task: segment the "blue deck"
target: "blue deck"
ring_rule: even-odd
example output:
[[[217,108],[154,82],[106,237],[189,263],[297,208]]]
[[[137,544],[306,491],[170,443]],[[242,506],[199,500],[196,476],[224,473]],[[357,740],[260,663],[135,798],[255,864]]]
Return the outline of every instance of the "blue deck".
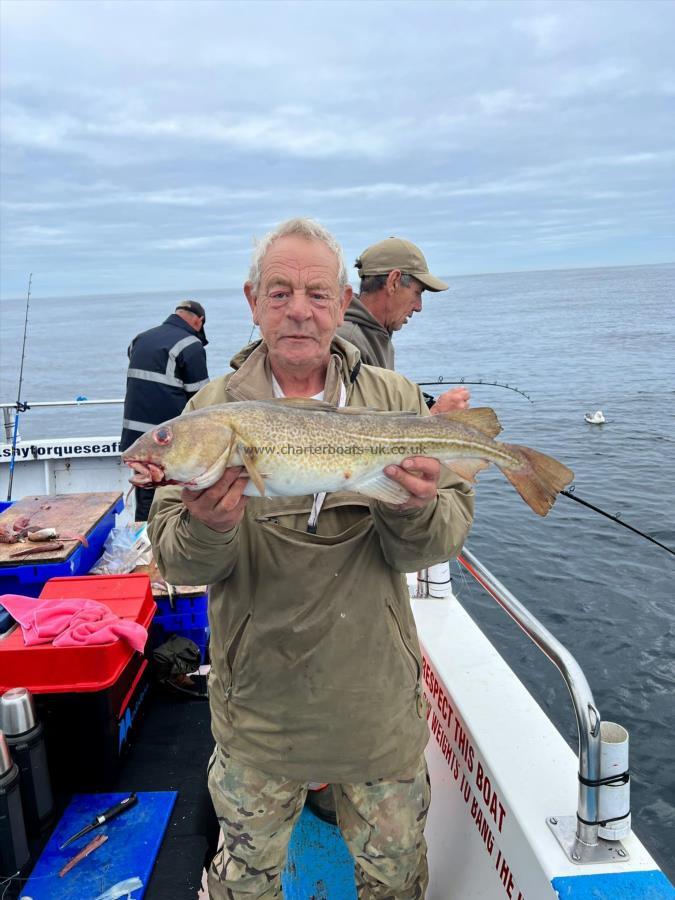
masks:
[[[557,892],[560,900],[667,900],[675,900],[675,890],[661,870],[653,870],[625,873],[613,873],[601,875],[583,875],[554,878],[552,885]]]

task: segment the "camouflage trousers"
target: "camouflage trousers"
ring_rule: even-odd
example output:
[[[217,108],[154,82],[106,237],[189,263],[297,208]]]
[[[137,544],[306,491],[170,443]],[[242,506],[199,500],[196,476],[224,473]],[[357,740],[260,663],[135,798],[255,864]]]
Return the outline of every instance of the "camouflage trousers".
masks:
[[[264,773],[235,760],[222,748],[217,747],[209,762],[208,785],[224,837],[224,844],[215,856],[208,873],[209,897],[213,900],[234,900],[258,898],[278,898],[282,896],[281,876],[293,827],[303,808],[308,785]],[[338,824],[355,861],[355,879],[359,900],[423,900],[428,880],[425,839],[423,835],[430,799],[430,785],[423,755],[416,766],[396,779],[382,779],[362,784],[333,785]]]

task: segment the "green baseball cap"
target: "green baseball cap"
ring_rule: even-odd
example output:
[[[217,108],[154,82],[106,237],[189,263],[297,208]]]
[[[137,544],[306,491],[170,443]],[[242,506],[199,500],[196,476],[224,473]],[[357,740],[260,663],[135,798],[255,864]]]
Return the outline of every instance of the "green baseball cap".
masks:
[[[399,269],[404,274],[411,275],[423,284],[426,289],[435,292],[446,291],[449,286],[429,272],[426,260],[420,249],[412,243],[400,238],[390,237],[371,246],[364,250],[355,263],[361,277],[375,275],[384,275],[395,269]]]

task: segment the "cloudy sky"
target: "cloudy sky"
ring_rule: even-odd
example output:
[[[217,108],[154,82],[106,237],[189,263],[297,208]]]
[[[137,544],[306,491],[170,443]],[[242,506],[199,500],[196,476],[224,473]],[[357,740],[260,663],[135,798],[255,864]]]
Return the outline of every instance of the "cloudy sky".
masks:
[[[658,263],[675,259],[675,2],[473,1],[468,2],[316,1],[236,2],[213,0],[1,0],[2,178],[1,295],[24,296],[30,271],[44,296],[237,286],[245,276],[252,240],[289,215],[311,215],[327,225],[343,243],[350,263],[366,245],[394,233],[419,243],[439,275],[583,266]]]

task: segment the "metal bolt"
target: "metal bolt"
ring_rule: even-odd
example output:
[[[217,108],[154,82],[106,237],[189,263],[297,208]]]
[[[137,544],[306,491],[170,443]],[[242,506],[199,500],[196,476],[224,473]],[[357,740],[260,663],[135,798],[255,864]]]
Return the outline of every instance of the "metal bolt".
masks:
[[[621,857],[626,857],[627,855],[625,851],[623,849],[619,848],[617,851],[618,855]]]
[[[571,855],[573,860],[578,861],[579,861],[581,857],[580,856],[578,853],[574,852]]]
[[[550,816],[549,821],[552,825],[557,825],[558,821],[557,818],[553,817],[551,817]]]

